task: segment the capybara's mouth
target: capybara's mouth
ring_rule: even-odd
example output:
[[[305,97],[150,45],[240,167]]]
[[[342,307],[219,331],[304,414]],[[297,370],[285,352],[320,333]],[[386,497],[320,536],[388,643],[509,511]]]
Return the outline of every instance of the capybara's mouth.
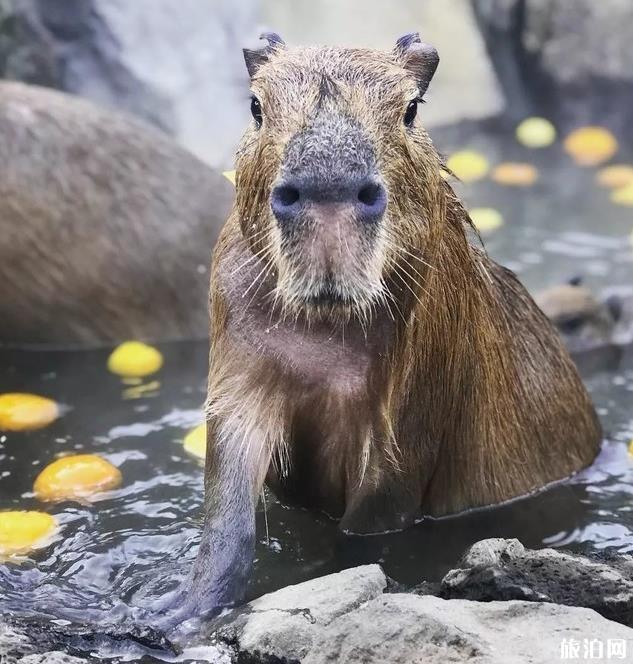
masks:
[[[348,296],[344,295],[332,285],[328,284],[319,290],[307,296],[305,302],[307,306],[316,307],[336,308],[348,306],[351,306],[353,300]]]

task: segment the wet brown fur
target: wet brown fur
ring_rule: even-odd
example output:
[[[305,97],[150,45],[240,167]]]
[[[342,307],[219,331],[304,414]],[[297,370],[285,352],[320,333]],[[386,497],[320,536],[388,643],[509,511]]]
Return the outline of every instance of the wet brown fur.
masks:
[[[587,393],[555,330],[511,272],[495,264],[473,241],[469,216],[441,172],[443,163],[420,123],[409,133],[400,121],[408,100],[415,96],[416,82],[397,53],[327,48],[274,49],[251,82],[264,110],[264,127],[247,131],[237,157],[237,201],[215,249],[211,283],[211,356],[208,409],[207,513],[231,487],[228,478],[245,472],[253,483],[253,502],[265,477],[282,498],[342,518],[341,527],[358,533],[404,527],[423,514],[439,516],[511,499],[568,476],[592,462],[599,448],[600,426]],[[372,300],[331,309],[303,307],[292,300],[292,271],[287,267],[268,200],[290,137],[307,125],[323,91],[323,76],[337,88],[323,103],[344,106],[372,138],[389,195],[382,242],[369,269],[379,273],[381,293]],[[369,257],[348,256],[362,269]]]
[[[235,198],[231,184],[168,137],[141,122],[67,94],[3,80],[0,84],[0,329],[0,343],[92,344],[136,338],[151,340],[203,338],[207,335],[208,262],[212,247]]]

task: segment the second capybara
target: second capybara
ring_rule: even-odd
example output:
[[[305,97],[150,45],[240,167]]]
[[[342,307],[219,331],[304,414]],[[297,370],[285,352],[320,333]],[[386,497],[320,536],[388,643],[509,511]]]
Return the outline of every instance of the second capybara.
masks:
[[[18,83],[0,82],[0,333],[0,343],[93,344],[135,338],[158,340],[207,337],[208,264],[212,247],[227,216],[235,194],[229,182],[163,134],[141,122],[62,93]]]

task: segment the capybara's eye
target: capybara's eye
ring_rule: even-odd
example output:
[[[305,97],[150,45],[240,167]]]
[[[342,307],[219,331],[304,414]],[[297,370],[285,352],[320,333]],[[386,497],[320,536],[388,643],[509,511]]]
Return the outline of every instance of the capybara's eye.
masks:
[[[414,121],[417,114],[418,103],[417,100],[412,100],[408,105],[405,114],[404,118],[404,122],[407,127],[411,127]]]
[[[262,124],[263,120],[262,114],[261,105],[258,99],[254,95],[251,99],[251,112],[257,127],[260,128]]]

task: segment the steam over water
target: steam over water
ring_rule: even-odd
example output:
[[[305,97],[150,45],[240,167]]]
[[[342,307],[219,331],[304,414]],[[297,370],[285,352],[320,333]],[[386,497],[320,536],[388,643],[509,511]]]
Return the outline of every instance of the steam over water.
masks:
[[[135,612],[128,607],[143,607],[182,579],[194,557],[199,534],[203,489],[202,464],[182,450],[183,435],[200,422],[207,368],[207,348],[205,342],[160,345],[166,361],[161,372],[145,381],[159,380],[152,390],[135,394],[105,369],[109,349],[67,351],[0,349],[0,393],[22,391],[50,397],[66,406],[64,415],[46,429],[28,433],[6,433],[0,437],[0,509],[46,509],[57,517],[63,527],[55,542],[23,562],[0,562],[0,612],[12,611],[21,616],[58,620],[108,622],[131,618]],[[426,520],[403,533],[370,537],[343,537],[328,517],[282,506],[267,496],[267,530],[261,506],[258,518],[258,548],[250,596],[357,564],[379,561],[390,576],[407,585],[441,578],[472,542],[487,537],[518,537],[527,547],[562,546],[580,553],[597,549],[633,551],[633,460],[625,446],[633,436],[633,350],[620,355],[581,361],[581,367],[600,413],[607,439],[597,464],[570,481],[510,504],[441,520]],[[506,135],[463,134],[439,136],[436,141],[445,152],[469,144],[494,161],[528,160],[539,169],[540,179],[527,189],[504,187],[489,181],[457,187],[470,206],[494,207],[502,213],[506,223],[484,240],[492,256],[515,270],[531,290],[554,285],[581,273],[594,291],[608,286],[630,295],[633,267],[630,233],[633,228],[633,208],[613,205],[607,192],[594,184],[594,169],[579,169],[558,146],[528,153]],[[92,504],[62,503],[45,507],[31,495],[34,477],[59,453],[99,453],[121,469],[124,483],[106,499]]]

